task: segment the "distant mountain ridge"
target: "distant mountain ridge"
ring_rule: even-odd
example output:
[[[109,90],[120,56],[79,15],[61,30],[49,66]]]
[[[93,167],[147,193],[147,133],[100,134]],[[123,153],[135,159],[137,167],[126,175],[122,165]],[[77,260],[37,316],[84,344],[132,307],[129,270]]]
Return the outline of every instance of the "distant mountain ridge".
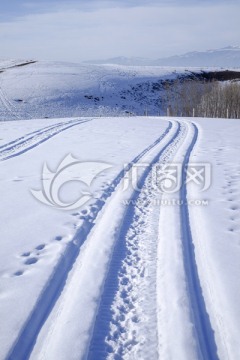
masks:
[[[232,68],[235,67],[240,68],[240,46],[228,46],[223,48],[217,49],[213,49],[205,51],[195,51],[191,52],[181,55],[177,55],[160,59],[154,60],[138,57],[130,57],[130,58],[121,56],[108,59],[91,61],[87,61],[84,63],[99,64],[111,64],[133,66],[154,66],[191,67],[228,67]]]

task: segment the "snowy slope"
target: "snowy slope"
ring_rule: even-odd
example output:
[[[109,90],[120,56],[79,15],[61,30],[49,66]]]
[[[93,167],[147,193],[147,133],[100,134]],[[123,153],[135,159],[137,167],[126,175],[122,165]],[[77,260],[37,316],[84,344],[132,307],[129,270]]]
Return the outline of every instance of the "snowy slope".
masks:
[[[24,119],[52,117],[105,116],[125,115],[131,113],[142,115],[147,111],[149,115],[165,114],[161,100],[161,92],[165,81],[176,79],[178,75],[190,74],[191,69],[182,68],[142,67],[111,65],[81,65],[77,64],[40,62],[27,64],[23,66],[15,66],[6,69],[6,63],[0,65],[3,71],[0,75],[0,120]],[[201,72],[196,67],[193,72]]]
[[[238,302],[240,294],[239,280],[240,236],[240,194],[239,190],[240,170],[239,153],[240,149],[239,136],[240,124],[238,120],[157,118],[143,117],[88,118],[84,118],[1,122],[0,127],[1,193],[0,316],[1,320],[0,359],[29,359],[116,359],[238,359],[240,355],[239,339],[240,309]],[[64,211],[42,204],[32,196],[30,189],[41,189],[43,179],[50,175],[42,174],[43,162],[55,171],[61,161],[70,153],[79,160],[110,163],[113,167],[98,177],[95,185],[98,196],[82,209]],[[186,165],[205,163],[210,164],[212,173],[210,187],[201,193],[197,184],[190,182],[173,193],[159,194],[153,186],[155,177],[149,165],[156,162]],[[123,185],[136,164],[138,168],[138,190]],[[69,199],[76,197],[79,189],[73,184],[65,188],[65,196]],[[209,202],[203,206],[198,204],[201,199]],[[125,163],[125,178],[122,170]]]

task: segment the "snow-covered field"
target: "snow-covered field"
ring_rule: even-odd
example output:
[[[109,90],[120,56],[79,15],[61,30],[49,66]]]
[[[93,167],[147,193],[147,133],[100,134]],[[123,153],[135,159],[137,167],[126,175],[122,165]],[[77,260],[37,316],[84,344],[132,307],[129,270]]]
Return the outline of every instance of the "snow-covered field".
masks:
[[[1,200],[0,316],[1,322],[0,359],[40,359],[52,360],[99,359],[239,359],[240,293],[240,195],[239,182],[240,178],[239,141],[240,124],[239,120],[165,118],[161,117],[87,117],[79,118],[31,120],[27,121],[19,120],[0,122]],[[112,164],[112,168],[98,175],[95,182],[94,195],[81,209],[66,211],[43,204],[32,195],[31,189],[39,190],[49,174],[41,174],[44,162],[55,173],[61,161],[69,154],[80,161],[87,162],[89,171],[91,162]],[[157,162],[176,165],[211,164],[210,188],[201,192],[199,185],[191,181],[172,193],[156,191],[154,174],[150,165]],[[64,185],[62,196],[65,202],[74,201],[79,195],[79,189],[75,181]],[[138,174],[138,189],[127,185],[135,168]]]
[[[169,67],[134,66],[108,65],[98,65],[76,64],[56,62],[8,61],[0,61],[0,120],[47,118],[90,116],[106,116],[125,115],[132,113],[142,116],[147,110],[147,115],[167,115],[162,105],[161,98],[164,81],[171,81],[180,76],[191,74],[191,71],[200,72],[200,68],[187,69],[183,68],[176,69]]]
[[[15,360],[96,360],[111,359],[144,360],[153,359],[194,360],[207,359],[236,360],[240,358],[239,334],[240,330],[240,187],[240,160],[240,120],[188,118],[127,116],[125,112],[142,115],[145,110],[150,114],[161,113],[160,97],[162,82],[175,79],[180,75],[191,73],[191,69],[177,69],[157,67],[130,67],[115,65],[84,65],[13,60],[0,60],[0,222],[1,236],[0,269],[0,359]]]

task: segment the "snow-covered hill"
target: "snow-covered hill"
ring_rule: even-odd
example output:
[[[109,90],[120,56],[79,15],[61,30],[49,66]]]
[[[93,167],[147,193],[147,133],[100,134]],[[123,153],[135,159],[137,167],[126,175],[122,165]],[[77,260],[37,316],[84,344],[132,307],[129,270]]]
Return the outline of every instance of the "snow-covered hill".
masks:
[[[156,67],[130,67],[115,65],[86,65],[66,63],[43,62],[31,63],[23,62],[23,67],[18,63],[14,67],[12,60],[8,64],[5,60],[0,67],[0,100],[0,120],[34,118],[97,115],[116,115],[130,113],[142,115],[147,107],[150,114],[158,114],[161,109],[161,103],[159,93],[163,81],[174,79],[180,74],[189,73],[184,69],[179,69]]]
[[[191,67],[240,67],[240,46],[229,46],[227,47],[218,49],[203,51],[196,51],[187,53],[182,55],[178,55],[159,59],[155,60],[133,57],[135,58],[119,57],[101,60],[90,61],[87,63],[104,64],[134,65],[137,66],[154,66]]]
[[[180,68],[153,66],[94,65],[86,64],[77,64],[54,62],[12,61],[5,61],[0,62],[0,120],[24,119],[53,117],[98,116],[111,115],[109,116],[131,114],[142,115],[146,113],[150,115],[166,115],[166,107],[164,103],[165,91],[170,82],[180,77],[185,77],[202,73],[201,68]]]

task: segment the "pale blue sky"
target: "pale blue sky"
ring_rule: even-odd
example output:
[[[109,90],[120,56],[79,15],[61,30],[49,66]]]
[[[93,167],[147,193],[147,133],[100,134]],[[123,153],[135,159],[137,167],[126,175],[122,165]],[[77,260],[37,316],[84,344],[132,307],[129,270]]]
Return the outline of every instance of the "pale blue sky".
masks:
[[[157,58],[197,50],[224,47],[228,45],[240,45],[240,27],[239,23],[240,1],[202,0],[168,0],[152,0],[148,1],[140,0],[130,0],[126,1],[114,0],[69,0],[43,0],[39,1],[27,0],[0,1],[0,43],[1,49],[0,58],[34,58],[39,59],[76,61],[105,58],[119,56],[135,56]]]

